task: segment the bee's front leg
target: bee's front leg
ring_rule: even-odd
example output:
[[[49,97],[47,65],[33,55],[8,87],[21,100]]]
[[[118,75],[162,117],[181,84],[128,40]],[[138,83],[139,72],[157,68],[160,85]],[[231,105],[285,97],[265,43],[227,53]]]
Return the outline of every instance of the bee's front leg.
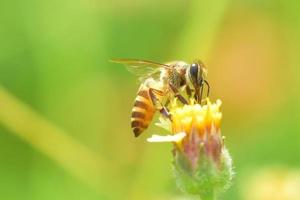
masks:
[[[179,93],[178,89],[171,84],[169,82],[169,86],[172,91],[173,92],[175,97],[179,99],[183,104],[188,104],[188,101]]]
[[[150,98],[153,104],[159,111],[163,116],[171,120],[171,116],[168,109],[167,110],[166,106],[162,105],[162,104],[158,99],[156,95],[156,94],[162,96],[164,95],[164,92],[153,88],[150,88],[149,91]]]
[[[210,90],[210,86],[208,82],[206,80],[202,81],[207,85],[207,97],[209,97]]]
[[[191,98],[192,94],[192,89],[188,86],[190,85],[186,85],[185,88],[185,90],[188,96],[188,98]]]
[[[206,84],[207,88],[206,98],[209,97],[210,87],[209,83],[205,80],[201,83],[201,84],[199,88],[197,88],[197,92],[195,94],[195,98],[197,102],[201,104],[202,103],[202,99],[203,93],[204,84]]]

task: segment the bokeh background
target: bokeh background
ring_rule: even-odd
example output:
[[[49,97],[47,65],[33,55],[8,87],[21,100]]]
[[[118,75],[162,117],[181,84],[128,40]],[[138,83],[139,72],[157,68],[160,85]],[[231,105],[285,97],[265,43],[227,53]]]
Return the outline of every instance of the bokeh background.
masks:
[[[209,71],[208,79],[212,87],[211,100],[222,99],[223,103],[222,133],[226,136],[225,143],[232,155],[236,173],[232,186],[221,199],[236,200],[300,200],[300,84],[299,80],[300,68],[300,3],[296,0],[257,0],[253,1],[221,0],[217,1],[183,0],[122,0],[26,0],[13,0],[0,2],[0,184],[0,199],[45,200],[83,200],[148,199],[152,200],[173,199],[187,199],[176,187],[172,172],[172,144],[148,144],[145,139],[151,134],[164,132],[153,125],[140,138],[134,138],[130,128],[130,113],[138,86],[136,78],[119,65],[107,61],[112,58],[137,58],[165,62],[173,60],[183,60],[190,62],[197,58],[202,59]]]

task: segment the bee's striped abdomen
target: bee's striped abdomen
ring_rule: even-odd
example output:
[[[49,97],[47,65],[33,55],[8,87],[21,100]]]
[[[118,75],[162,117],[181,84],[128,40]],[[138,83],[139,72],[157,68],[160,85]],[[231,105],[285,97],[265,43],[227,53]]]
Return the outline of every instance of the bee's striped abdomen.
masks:
[[[140,89],[135,100],[134,106],[132,110],[131,122],[131,126],[134,133],[136,137],[140,135],[149,125],[152,119],[155,112],[155,109],[149,95],[149,88],[145,87],[141,89]]]

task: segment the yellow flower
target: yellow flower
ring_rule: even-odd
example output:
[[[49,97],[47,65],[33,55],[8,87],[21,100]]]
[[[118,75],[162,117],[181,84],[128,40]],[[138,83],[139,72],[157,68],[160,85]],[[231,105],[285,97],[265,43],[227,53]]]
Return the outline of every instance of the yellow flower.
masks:
[[[182,132],[187,133],[186,137],[190,137],[192,133],[196,132],[198,136],[202,138],[206,136],[205,134],[210,134],[212,129],[216,129],[216,130],[220,128],[220,122],[222,117],[222,113],[220,112],[221,100],[217,100],[213,105],[207,98],[207,104],[202,106],[200,104],[196,104],[192,101],[190,105],[185,105],[182,107],[177,107],[176,103],[172,105],[171,116],[172,114],[172,132],[176,134]],[[183,141],[178,141],[179,147],[181,148],[181,142]]]
[[[220,111],[221,101],[217,99],[216,103],[212,103],[207,99],[204,105],[197,104],[192,99],[188,105],[178,105],[175,100],[170,107],[171,121],[160,117],[160,123],[156,124],[172,133],[170,135],[164,136],[154,135],[147,140],[150,142],[170,142],[174,143],[174,148],[173,152],[174,160],[174,172],[179,187],[186,192],[192,194],[199,194],[202,199],[212,199],[213,196],[217,196],[229,186],[233,175],[231,158],[224,144],[220,129],[222,114]]]
[[[223,142],[222,137],[220,131],[220,124],[222,116],[222,113],[220,112],[221,100],[217,100],[216,103],[211,103],[209,99],[206,99],[207,104],[203,105],[195,103],[193,99],[192,99],[189,105],[179,106],[176,101],[172,102],[170,113],[172,117],[172,121],[170,125],[165,119],[160,119],[161,122],[156,125],[166,128],[173,134],[165,136],[154,135],[147,140],[150,142],[174,142],[175,146],[175,151],[177,150],[185,153],[190,160],[192,167],[195,168],[198,161],[199,153],[199,149],[203,147],[205,153],[210,155],[215,160],[219,159]]]

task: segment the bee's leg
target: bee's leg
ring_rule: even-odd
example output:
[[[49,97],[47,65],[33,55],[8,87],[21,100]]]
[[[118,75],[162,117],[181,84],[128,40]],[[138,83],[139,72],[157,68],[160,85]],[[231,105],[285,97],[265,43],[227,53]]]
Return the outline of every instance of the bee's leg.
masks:
[[[169,84],[169,86],[173,92],[176,98],[177,98],[184,104],[188,104],[188,102],[179,92],[177,88],[176,88],[171,84]]]
[[[190,97],[191,99],[192,93],[192,92],[191,88],[187,85],[186,85],[185,89],[189,99]]]
[[[150,98],[153,104],[159,111],[163,116],[171,120],[171,116],[168,109],[167,110],[166,106],[162,105],[162,104],[158,99],[155,94],[155,93],[161,96],[163,96],[164,93],[162,91],[152,88],[150,88],[149,91]]]
[[[199,98],[199,93],[200,91],[199,90],[200,88],[195,87],[195,91],[194,98],[196,101],[197,103]]]
[[[170,104],[170,100],[169,97],[166,101],[165,106],[166,107]]]
[[[198,101],[201,105],[202,101],[203,89],[203,84],[201,84],[200,89],[199,97]]]
[[[160,110],[159,108],[159,111],[163,116],[171,121],[172,121],[172,118],[171,114],[170,114],[168,109],[164,106],[162,106]]]
[[[210,90],[210,86],[208,82],[205,80],[204,81],[204,82],[207,86],[207,97],[209,97]]]
[[[204,83],[207,87],[207,91],[206,98],[209,97],[210,88],[209,84],[205,79],[202,84],[201,83],[199,90],[198,88],[198,93],[196,93],[200,95],[199,96],[195,94],[195,98],[198,102],[199,103],[201,104],[203,100],[202,99],[203,93]]]

